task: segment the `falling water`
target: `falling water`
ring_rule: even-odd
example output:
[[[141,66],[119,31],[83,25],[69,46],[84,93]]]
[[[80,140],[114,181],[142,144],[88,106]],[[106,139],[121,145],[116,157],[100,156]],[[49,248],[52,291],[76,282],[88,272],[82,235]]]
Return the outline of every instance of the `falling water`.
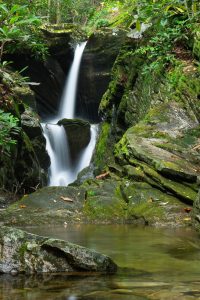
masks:
[[[49,171],[49,185],[52,186],[64,186],[68,184],[69,182],[73,181],[73,177],[70,170],[70,162],[69,149],[67,137],[65,131],[65,130],[62,126],[51,124],[44,124],[43,122],[42,126],[45,138],[46,138],[46,148],[50,157],[51,161],[51,163]]]
[[[96,141],[97,131],[97,125],[91,125],[91,138],[90,142],[87,147],[83,150],[77,162],[73,166],[70,158],[69,147],[67,137],[65,130],[63,126],[55,125],[59,120],[65,118],[74,118],[76,101],[76,94],[79,70],[82,56],[86,43],[86,42],[77,45],[75,52],[74,58],[68,77],[62,98],[58,114],[55,118],[46,123],[41,124],[43,129],[44,135],[46,139],[46,148],[48,153],[50,157],[51,162],[49,170],[49,186],[65,186],[72,182],[76,179],[77,175],[81,170],[89,165],[95,145]]]
[[[65,87],[63,95],[61,99],[61,103],[58,115],[59,119],[67,118],[72,119],[74,118],[76,99],[76,95],[77,87],[78,77],[80,66],[82,55],[87,42],[83,42],[85,43],[78,44],[76,48],[74,58],[69,74],[66,86]]]
[[[89,166],[92,154],[95,147],[98,130],[98,126],[97,124],[93,124],[90,129],[91,135],[90,143],[88,145],[82,152],[80,156],[80,158],[77,164],[77,166],[76,170],[77,174],[83,169],[88,166]]]

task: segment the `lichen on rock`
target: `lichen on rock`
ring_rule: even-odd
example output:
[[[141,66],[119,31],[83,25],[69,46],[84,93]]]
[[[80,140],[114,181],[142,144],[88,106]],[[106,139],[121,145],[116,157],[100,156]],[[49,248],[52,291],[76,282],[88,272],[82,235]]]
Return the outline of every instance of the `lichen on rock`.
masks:
[[[46,237],[44,237],[28,233],[19,229],[7,227],[1,227],[0,232],[0,273],[8,273],[13,274],[24,273],[28,274],[41,273],[84,271],[110,273],[116,272],[117,268],[116,264],[108,257],[97,252],[62,240],[58,240]]]

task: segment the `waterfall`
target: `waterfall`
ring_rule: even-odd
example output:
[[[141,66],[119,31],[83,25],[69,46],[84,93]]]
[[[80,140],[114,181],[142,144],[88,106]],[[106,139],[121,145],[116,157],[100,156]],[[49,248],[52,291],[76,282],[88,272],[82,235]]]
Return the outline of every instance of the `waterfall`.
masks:
[[[77,164],[77,168],[76,169],[77,173],[78,173],[83,169],[88,166],[89,166],[91,158],[93,152],[95,147],[98,130],[98,125],[96,124],[92,124],[90,130],[91,134],[91,138],[89,143],[87,147],[83,150],[80,156],[80,158]]]
[[[71,182],[75,179],[72,172],[71,173],[70,163],[69,148],[66,134],[65,130],[62,126],[51,124],[44,124],[43,122],[42,126],[45,138],[46,138],[46,148],[51,160],[51,163],[49,171],[49,186],[64,186]]]
[[[65,186],[74,181],[77,177],[77,175],[81,170],[89,165],[95,146],[97,133],[97,125],[91,125],[91,138],[88,146],[84,149],[80,155],[78,160],[73,165],[71,161],[69,148],[67,136],[65,130],[63,126],[56,125],[59,120],[64,118],[73,119],[75,114],[76,98],[77,87],[79,71],[82,57],[86,42],[78,44],[75,50],[75,53],[71,68],[70,69],[68,77],[61,100],[60,108],[57,114],[54,119],[48,121],[48,123],[42,123],[43,133],[46,140],[46,148],[48,153],[50,157],[51,164],[49,170],[49,186]]]
[[[72,119],[74,118],[75,110],[76,99],[76,95],[78,79],[79,72],[82,55],[87,42],[83,43],[79,45],[79,43],[76,48],[74,58],[69,74],[67,81],[62,98],[61,99],[61,104],[60,106],[58,115],[59,119],[67,118]]]

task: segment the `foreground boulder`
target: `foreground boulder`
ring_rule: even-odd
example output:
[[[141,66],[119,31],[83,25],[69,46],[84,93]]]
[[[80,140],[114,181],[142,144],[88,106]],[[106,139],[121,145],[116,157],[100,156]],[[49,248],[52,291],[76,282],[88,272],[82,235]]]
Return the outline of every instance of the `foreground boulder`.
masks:
[[[53,239],[32,234],[26,232],[15,228],[3,227],[0,230],[0,251],[1,255],[0,260],[0,273],[9,273],[13,274],[22,273],[32,274],[32,273],[55,272],[91,271],[98,272],[106,272],[111,273],[116,271],[117,267],[115,263],[108,257],[92,250],[61,240]]]

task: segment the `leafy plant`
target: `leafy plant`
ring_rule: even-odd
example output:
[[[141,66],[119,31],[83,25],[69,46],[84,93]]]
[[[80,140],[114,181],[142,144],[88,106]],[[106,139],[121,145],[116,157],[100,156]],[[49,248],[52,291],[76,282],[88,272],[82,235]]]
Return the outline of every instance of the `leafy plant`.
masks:
[[[29,48],[35,55],[39,55],[43,56],[47,53],[47,49],[41,40],[37,31],[37,27],[41,24],[41,20],[37,17],[30,13],[26,5],[21,6],[17,4],[15,4],[10,7],[5,4],[0,4],[0,63],[2,60],[3,55],[7,52],[11,53],[15,52],[19,48]]]
[[[0,111],[0,154],[3,155],[10,156],[11,151],[13,146],[17,142],[15,138],[13,137],[18,133],[20,129],[18,126],[18,119],[11,114],[10,113],[6,113],[1,110]]]
[[[199,4],[195,1],[193,1],[193,6],[189,1],[185,1],[175,0],[169,2],[165,0],[159,1],[154,0],[150,1],[143,0],[143,2],[138,5],[138,13],[136,27],[139,31],[140,25],[142,22],[147,23],[151,23],[153,33],[151,37],[147,46],[142,46],[136,50],[136,53],[147,56],[147,62],[143,72],[151,71],[155,71],[159,70],[161,66],[164,67],[175,62],[175,58],[174,49],[178,44],[181,45],[181,44],[186,45],[188,38],[188,33],[191,33],[192,19],[198,19],[199,15]]]

